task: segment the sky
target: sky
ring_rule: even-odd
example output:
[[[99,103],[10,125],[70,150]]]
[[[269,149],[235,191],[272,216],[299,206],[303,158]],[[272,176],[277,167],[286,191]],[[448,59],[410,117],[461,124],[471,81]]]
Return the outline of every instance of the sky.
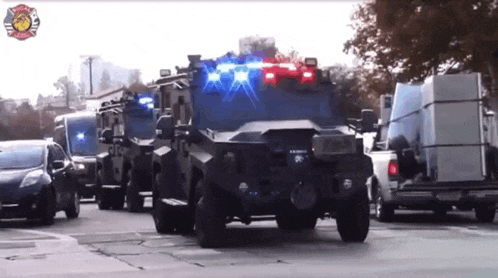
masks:
[[[38,94],[45,96],[59,93],[53,84],[61,76],[68,75],[76,84],[80,82],[81,55],[98,55],[103,60],[125,68],[141,70],[143,81],[147,83],[158,78],[160,69],[174,69],[175,65],[184,66],[188,64],[187,55],[200,54],[205,58],[216,58],[230,51],[238,52],[239,38],[254,35],[274,37],[278,49],[285,53],[294,48],[302,57],[317,57],[320,65],[328,66],[337,63],[353,64],[354,56],[343,53],[343,43],[353,35],[353,30],[348,26],[354,6],[362,2],[353,0],[297,1],[188,1],[34,1],[19,2],[2,0],[0,4],[0,15],[3,23],[8,8],[23,4],[36,8],[40,23],[36,36],[23,41],[8,37],[5,27],[0,32],[1,53],[0,58],[0,95],[4,98],[29,98],[35,105]]]

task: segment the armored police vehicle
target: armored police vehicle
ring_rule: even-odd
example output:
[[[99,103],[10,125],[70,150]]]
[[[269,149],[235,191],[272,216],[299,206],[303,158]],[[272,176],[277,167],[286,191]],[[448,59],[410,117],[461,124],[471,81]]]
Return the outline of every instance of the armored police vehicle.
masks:
[[[337,98],[329,79],[322,80],[320,71],[316,67],[316,59],[306,59],[304,65],[298,68],[275,61],[251,61],[249,57],[226,57],[216,60],[201,60],[200,55],[189,56],[188,80],[189,88],[182,91],[182,101],[191,118],[179,123],[172,121],[176,114],[161,116],[157,123],[157,132],[164,145],[155,151],[153,156],[155,208],[153,215],[157,231],[161,233],[186,233],[195,228],[199,245],[203,247],[218,247],[224,245],[226,224],[236,220],[247,224],[273,216],[280,229],[314,229],[318,219],[327,216],[335,216],[341,239],[350,242],[362,242],[366,239],[369,228],[369,206],[365,181],[372,172],[372,164],[370,158],[364,155],[362,140],[358,133],[372,131],[378,117],[370,110],[361,111],[361,120],[346,120],[337,105]],[[293,70],[299,70],[300,74],[285,73]],[[275,83],[275,76],[280,80]]]
[[[153,143],[155,132],[156,113],[158,104],[156,94],[152,92],[134,93],[126,90],[122,98],[116,101],[104,102],[97,112],[97,118],[99,138],[99,152],[97,156],[96,176],[97,192],[96,197],[99,209],[123,209],[126,200],[127,209],[131,212],[142,211],[145,197],[151,196],[151,175]]]
[[[74,174],[78,187],[78,193],[81,198],[93,198],[95,194],[95,170],[97,149],[96,128],[96,115],[92,112],[83,111],[59,116],[54,119],[55,125],[54,136],[53,140],[61,146],[74,163],[75,167]]]

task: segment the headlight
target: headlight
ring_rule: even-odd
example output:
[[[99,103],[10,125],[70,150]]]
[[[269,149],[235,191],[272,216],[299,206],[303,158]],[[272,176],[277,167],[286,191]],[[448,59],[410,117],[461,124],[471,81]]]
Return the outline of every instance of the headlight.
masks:
[[[85,169],[85,165],[80,163],[75,163],[75,168],[78,170],[83,170]]]
[[[39,181],[43,174],[44,173],[43,170],[39,169],[38,169],[27,174],[21,183],[19,187],[20,188],[31,186],[35,184]]]

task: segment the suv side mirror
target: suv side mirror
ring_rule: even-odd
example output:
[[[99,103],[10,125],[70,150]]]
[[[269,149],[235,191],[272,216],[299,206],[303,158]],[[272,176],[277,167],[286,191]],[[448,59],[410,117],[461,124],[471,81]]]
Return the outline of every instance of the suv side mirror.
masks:
[[[374,111],[371,109],[363,109],[361,112],[361,124],[362,128],[361,131],[362,133],[367,132],[372,132],[376,131],[376,125],[378,122],[378,118]]]
[[[64,168],[65,164],[64,165],[64,161],[60,160],[55,160],[57,161],[53,161],[51,165],[54,170],[56,170]]]
[[[105,144],[109,144],[113,143],[113,137],[114,135],[112,130],[110,129],[104,129],[101,133],[101,137],[99,139],[100,142]]]
[[[172,115],[162,115],[158,120],[156,124],[156,134],[158,139],[172,140],[174,137],[175,132],[175,128],[173,124],[173,120]]]

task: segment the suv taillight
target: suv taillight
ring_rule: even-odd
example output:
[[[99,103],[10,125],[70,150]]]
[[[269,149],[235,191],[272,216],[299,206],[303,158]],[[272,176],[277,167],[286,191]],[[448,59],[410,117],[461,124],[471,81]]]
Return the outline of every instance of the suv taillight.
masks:
[[[397,161],[390,161],[388,165],[388,175],[391,176],[397,176],[399,172],[399,169]]]

